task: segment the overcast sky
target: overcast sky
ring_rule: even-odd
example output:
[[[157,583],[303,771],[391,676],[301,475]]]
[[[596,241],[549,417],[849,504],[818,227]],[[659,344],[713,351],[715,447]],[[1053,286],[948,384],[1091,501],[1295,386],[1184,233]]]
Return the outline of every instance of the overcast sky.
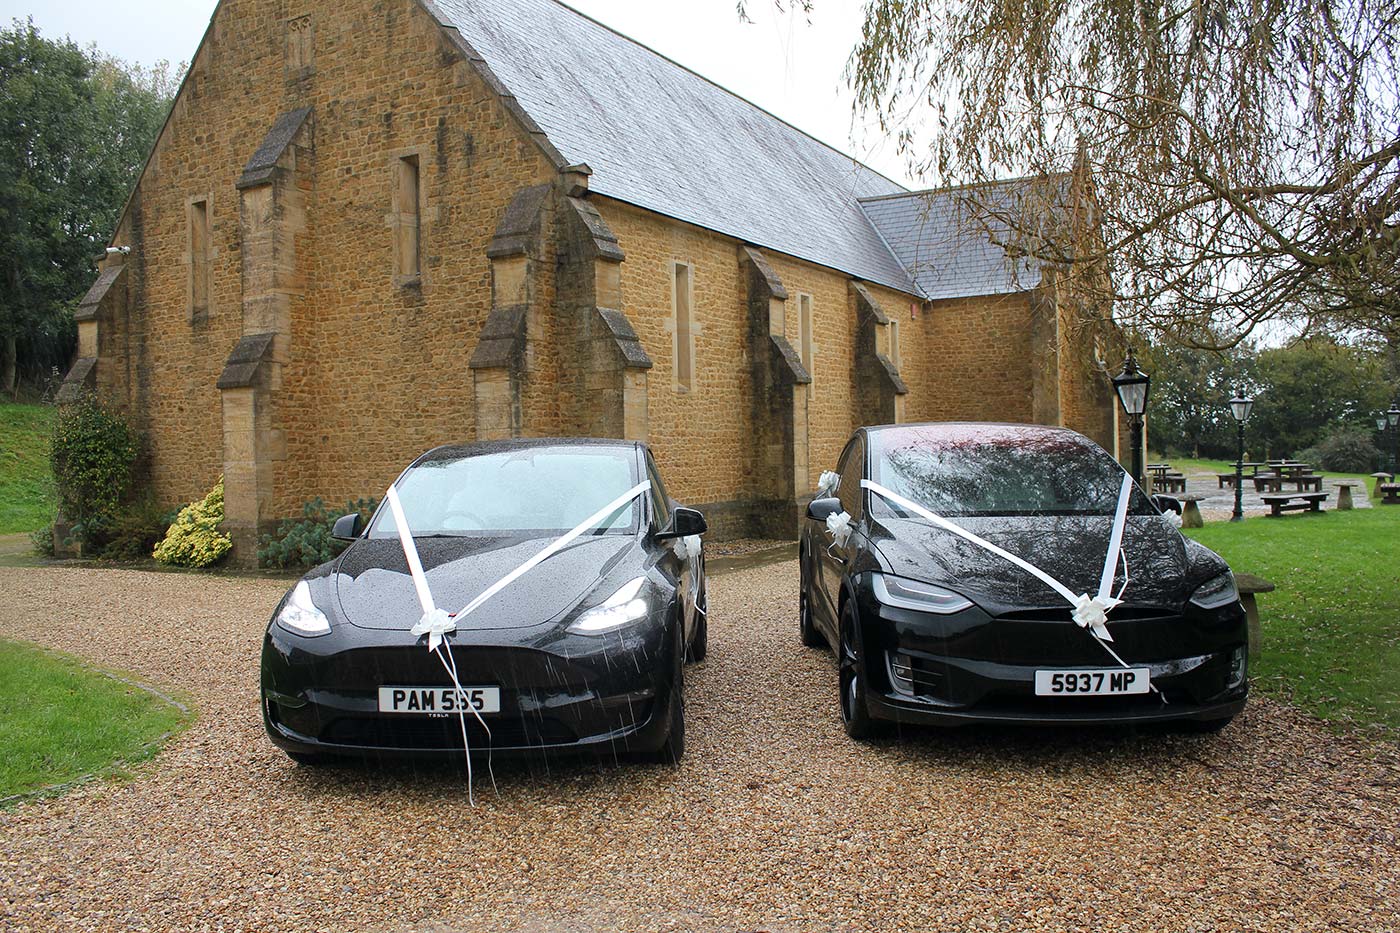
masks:
[[[753,25],[739,22],[734,0],[571,0],[571,6],[655,49],[899,181],[912,185],[894,145],[874,130],[852,132],[851,97],[842,76],[847,58],[859,35],[861,15],[859,0],[819,0],[809,22],[805,14],[779,14],[769,0],[749,0]],[[177,63],[190,60],[215,6],[215,0],[0,0],[4,21],[32,16],[40,31],[52,37],[66,35],[82,45],[94,43],[106,53],[147,66],[162,59]]]

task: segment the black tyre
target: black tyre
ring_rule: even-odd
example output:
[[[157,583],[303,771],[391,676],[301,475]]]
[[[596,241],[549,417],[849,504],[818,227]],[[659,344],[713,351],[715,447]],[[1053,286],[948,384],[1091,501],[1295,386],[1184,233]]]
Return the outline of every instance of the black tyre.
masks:
[[[669,719],[667,737],[659,748],[653,751],[636,755],[637,760],[649,763],[678,765],[683,757],[685,746],[684,666],[678,656],[671,688]]]
[[[857,637],[858,623],[856,611],[852,602],[848,601],[842,610],[838,656],[841,715],[846,732],[851,738],[862,741],[877,737],[881,731],[880,725],[868,715],[866,687],[860,673],[859,641]]]
[[[805,571],[801,571],[800,575],[799,592],[799,630],[801,642],[806,647],[818,648],[827,647],[826,639],[813,623],[808,595],[808,585]]]
[[[691,662],[699,662],[705,659],[708,649],[708,607],[706,587],[702,585],[696,601],[697,609],[694,635],[687,653],[687,660]]]

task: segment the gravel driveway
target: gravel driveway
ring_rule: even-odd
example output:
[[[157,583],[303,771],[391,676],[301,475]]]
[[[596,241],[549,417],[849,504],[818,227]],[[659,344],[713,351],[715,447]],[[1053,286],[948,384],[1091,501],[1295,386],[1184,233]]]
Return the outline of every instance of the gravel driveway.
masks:
[[[263,738],[257,704],[257,659],[264,620],[284,587],[283,582],[105,570],[0,569],[0,634],[70,651],[194,698],[200,720],[129,783],[104,783],[0,813],[0,930],[613,930],[819,931],[830,930],[1380,930],[1400,928],[1400,760],[1395,747],[1337,739],[1285,706],[1260,700],[1219,737],[1103,731],[927,733],[870,747],[853,744],[840,732],[830,656],[797,646],[795,562],[728,573],[711,581],[711,658],[688,671],[689,751],[681,769],[565,764],[547,769],[497,765],[499,796],[486,789],[472,810],[458,769],[298,769]]]

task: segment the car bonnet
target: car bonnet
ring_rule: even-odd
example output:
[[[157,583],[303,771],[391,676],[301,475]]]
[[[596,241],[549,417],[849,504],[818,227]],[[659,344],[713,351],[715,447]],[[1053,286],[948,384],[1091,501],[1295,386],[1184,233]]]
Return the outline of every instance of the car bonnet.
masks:
[[[594,592],[605,575],[638,544],[634,535],[593,535],[571,543],[488,600],[470,616],[458,622],[460,630],[529,627],[561,618]],[[336,591],[343,617],[355,626],[372,629],[407,630],[420,620],[422,610],[400,541],[396,539],[362,539],[349,548],[335,567]],[[503,537],[473,536],[415,539],[434,602],[454,614],[491,586],[546,547],[555,536]]]
[[[893,574],[956,590],[994,613],[1014,608],[1060,605],[1065,599],[1033,575],[970,541],[918,519],[881,518],[872,527],[872,543]],[[1041,569],[1076,593],[1097,594],[1113,523],[1111,516],[952,517],[954,523]],[[1128,568],[1128,585],[1122,599],[1137,604],[1178,607],[1184,604],[1193,588],[1190,562],[1180,533],[1159,516],[1129,516],[1124,531],[1123,552]],[[1112,593],[1116,596],[1124,581],[1121,563],[1117,568]]]

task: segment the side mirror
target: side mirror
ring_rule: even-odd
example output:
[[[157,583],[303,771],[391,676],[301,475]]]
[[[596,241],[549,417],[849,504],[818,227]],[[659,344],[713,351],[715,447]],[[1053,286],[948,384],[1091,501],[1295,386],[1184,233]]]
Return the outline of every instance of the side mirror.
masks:
[[[667,529],[657,533],[654,537],[658,540],[664,540],[705,534],[707,530],[707,524],[703,514],[696,510],[683,507],[678,507],[673,511],[670,525]]]
[[[358,539],[364,531],[364,520],[362,515],[358,512],[342,516],[335,521],[332,531],[332,537],[337,540],[350,541]]]
[[[807,518],[824,523],[829,516],[843,511],[843,507],[839,498],[830,497],[815,499],[809,503],[807,510]]]
[[[1164,514],[1169,511],[1173,512],[1179,515],[1182,515],[1182,505],[1180,501],[1175,498],[1168,495],[1157,494],[1151,497],[1152,504],[1159,512]]]

